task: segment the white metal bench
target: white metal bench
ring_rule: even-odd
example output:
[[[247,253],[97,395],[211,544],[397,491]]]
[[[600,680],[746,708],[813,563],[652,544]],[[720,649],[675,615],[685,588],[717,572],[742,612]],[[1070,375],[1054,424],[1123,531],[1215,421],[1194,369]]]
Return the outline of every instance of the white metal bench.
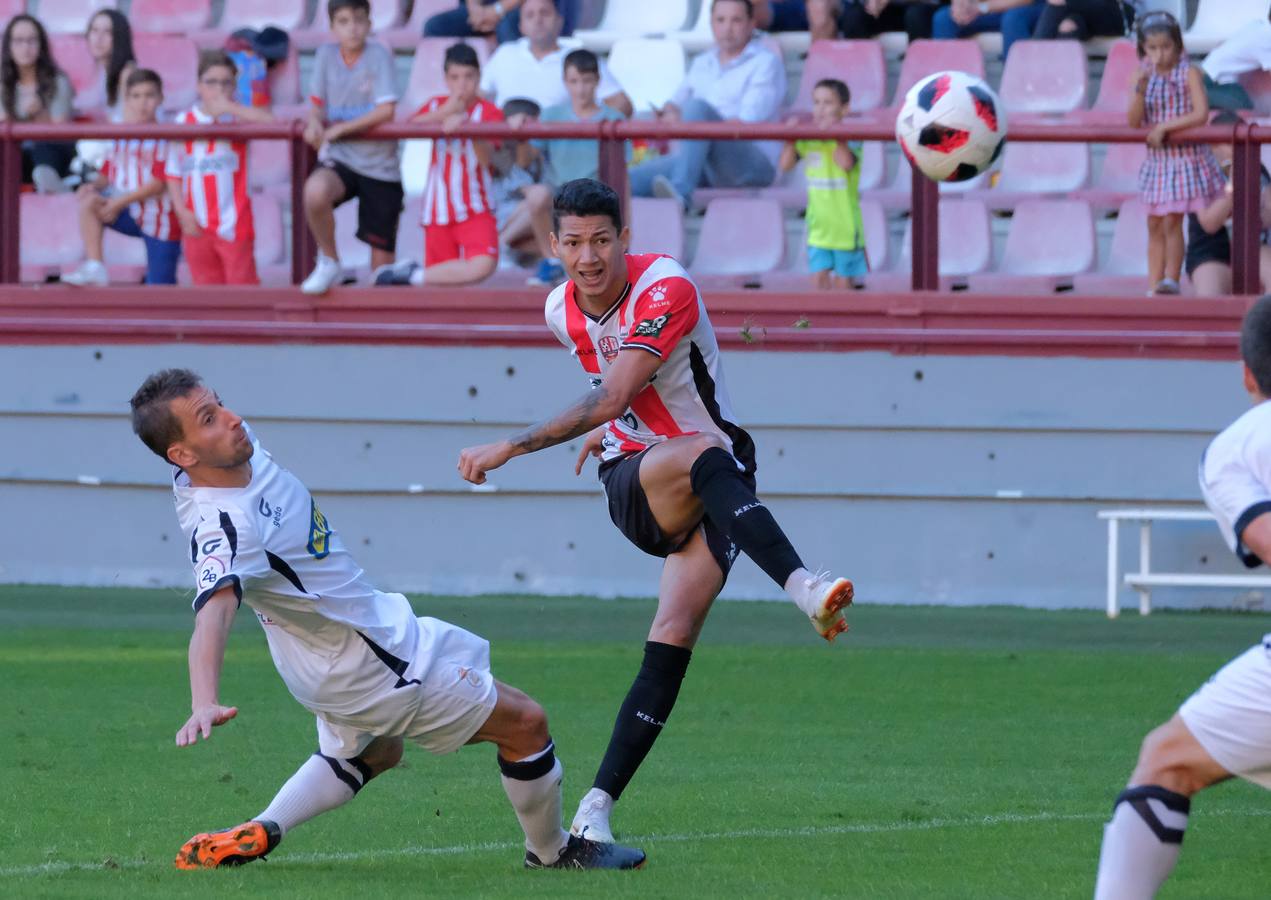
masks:
[[[1151,610],[1151,588],[1156,587],[1194,587],[1271,588],[1271,575],[1235,575],[1151,572],[1151,529],[1153,521],[1214,521],[1213,514],[1202,508],[1143,508],[1103,510],[1096,515],[1108,522],[1107,593],[1107,614],[1110,619],[1119,616],[1119,589],[1123,583],[1139,592],[1139,614],[1148,615]],[[1137,572],[1127,572],[1122,579],[1119,572],[1119,526],[1122,521],[1138,521],[1140,526],[1139,555],[1139,567]]]

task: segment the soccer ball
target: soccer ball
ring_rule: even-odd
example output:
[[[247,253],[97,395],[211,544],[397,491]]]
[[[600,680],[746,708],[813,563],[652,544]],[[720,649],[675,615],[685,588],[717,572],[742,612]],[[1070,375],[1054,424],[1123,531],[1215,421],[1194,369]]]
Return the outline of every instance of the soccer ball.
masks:
[[[947,71],[934,74],[915,84],[908,92],[896,122],[896,137],[908,161],[934,181],[965,181],[982,173],[996,161],[1005,143],[1006,122],[1005,113],[997,96],[982,80],[963,72]]]

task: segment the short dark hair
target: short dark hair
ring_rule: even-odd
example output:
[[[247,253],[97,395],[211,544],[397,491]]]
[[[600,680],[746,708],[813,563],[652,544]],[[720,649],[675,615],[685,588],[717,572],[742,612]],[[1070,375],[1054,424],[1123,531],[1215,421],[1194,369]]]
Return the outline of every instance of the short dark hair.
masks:
[[[1148,35],[1153,34],[1167,34],[1181,53],[1185,52],[1181,28],[1178,21],[1172,14],[1159,10],[1147,13],[1137,20],[1136,27],[1136,52],[1139,59],[1146,57],[1145,42]]]
[[[161,76],[155,71],[151,69],[141,68],[137,68],[132,71],[125,80],[125,92],[135,86],[143,84],[154,84],[161,94],[163,87]]]
[[[541,114],[541,108],[538,103],[530,99],[522,97],[513,97],[504,103],[501,110],[505,118],[509,118],[515,115],[523,114],[529,117],[538,118]]]
[[[167,450],[173,443],[182,440],[184,436],[180,421],[171,409],[171,401],[187,395],[202,385],[202,379],[189,369],[166,369],[149,375],[130,400],[132,427],[134,432],[155,454],[168,461]]]
[[[443,71],[447,70],[453,65],[465,66],[480,69],[479,59],[474,48],[466,43],[461,42],[452,45],[446,49],[443,62]]]
[[[1240,345],[1242,359],[1251,372],[1259,390],[1265,396],[1271,397],[1271,295],[1264,295],[1256,300],[1246,313],[1241,330]]]
[[[753,20],[754,14],[754,5],[752,0],[729,0],[729,2],[737,2],[743,4],[746,8],[748,16],[750,16]],[[712,14],[719,2],[724,2],[724,0],[711,0],[711,10]]]
[[[328,0],[327,7],[328,16],[329,20],[333,20],[336,13],[342,9],[363,10],[370,16],[370,4],[369,0]]]
[[[620,232],[623,226],[620,200],[616,192],[607,185],[595,179],[585,178],[570,181],[561,186],[555,195],[552,212],[554,231],[559,232],[561,218],[565,216],[591,216],[604,215],[610,218],[616,231]]]
[[[599,60],[595,53],[585,48],[578,48],[566,55],[563,61],[563,71],[567,71],[571,67],[581,74],[591,74],[599,76]]]
[[[218,49],[208,49],[200,52],[198,58],[197,76],[201,78],[209,69],[216,67],[226,67],[237,76],[238,72],[237,66],[226,51]]]
[[[824,88],[833,90],[838,96],[840,103],[846,105],[850,103],[850,90],[848,86],[844,81],[833,78],[825,78],[820,80],[815,84],[814,89]]]

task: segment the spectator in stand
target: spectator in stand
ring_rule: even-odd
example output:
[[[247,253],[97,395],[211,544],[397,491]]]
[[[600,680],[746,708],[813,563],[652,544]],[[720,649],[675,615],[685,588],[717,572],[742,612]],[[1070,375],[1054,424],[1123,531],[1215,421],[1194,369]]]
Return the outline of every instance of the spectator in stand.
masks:
[[[1152,126],[1147,136],[1148,152],[1139,175],[1139,183],[1148,218],[1149,280],[1152,294],[1177,294],[1184,259],[1183,216],[1204,209],[1224,190],[1223,176],[1212,151],[1205,145],[1167,143],[1170,132],[1207,123],[1208,107],[1200,70],[1191,66],[1183,45],[1181,27],[1171,14],[1157,11],[1140,18],[1137,33],[1137,54],[1141,62],[1132,79],[1132,93],[1127,117],[1130,127]]]
[[[553,258],[550,236],[552,229],[550,210],[553,194],[551,187],[546,182],[546,166],[541,152],[530,140],[502,141],[491,152],[493,201],[500,241],[516,255],[526,254],[542,261]],[[509,127],[519,128],[528,122],[537,122],[542,114],[539,105],[528,98],[513,98],[503,105],[502,113]]]
[[[563,20],[552,0],[526,0],[520,11],[521,39],[499,45],[482,72],[481,93],[501,107],[510,99],[518,97],[533,100],[542,109],[568,103],[570,98],[562,80],[563,62],[568,50],[559,44]],[[631,116],[633,108],[630,100],[602,62],[598,94],[604,104],[619,110],[624,116]]]
[[[463,138],[434,139],[424,196],[422,221],[425,233],[425,263],[403,262],[377,275],[376,284],[412,284],[463,285],[477,283],[489,277],[498,265],[499,238],[490,173],[491,149],[488,141]],[[504,120],[500,109],[479,96],[480,66],[476,51],[462,42],[446,49],[443,65],[448,94],[431,97],[412,117],[412,121],[441,123],[448,133],[468,122],[498,122]]]
[[[775,120],[786,93],[786,78],[783,60],[754,35],[752,0],[712,0],[711,25],[716,45],[693,59],[683,83],[658,115],[663,122],[702,122],[706,121],[767,122]],[[765,187],[772,183],[781,146],[778,141],[692,140],[679,142],[668,155],[641,162],[629,170],[631,189],[634,196],[659,196],[677,199],[686,209],[697,186],[738,187]]]
[[[67,122],[71,120],[74,92],[68,77],[57,66],[52,56],[46,32],[40,22],[30,15],[20,14],[13,17],[5,28],[0,53],[0,121],[29,122]],[[65,190],[63,179],[69,172],[75,153],[74,142],[24,141],[21,146],[22,162],[22,184],[33,184],[41,193],[59,193]]]
[[[314,149],[324,148],[322,165],[310,175],[304,187],[305,215],[319,251],[315,269],[301,285],[302,292],[315,295],[327,292],[342,276],[335,236],[334,208],[351,199],[359,198],[357,238],[371,247],[371,265],[377,272],[391,266],[395,259],[397,232],[403,201],[398,141],[349,139],[394,117],[397,98],[392,53],[380,43],[367,41],[371,28],[369,0],[328,0],[327,9],[334,42],[322,45],[315,54],[310,95],[312,105],[304,138]]]
[[[932,38],[933,19],[941,3],[930,0],[846,0],[839,20],[844,37],[851,39],[863,39],[873,37],[883,32],[898,31],[906,32],[910,41]],[[827,0],[808,0],[808,19],[813,20],[813,4],[828,5]]]
[[[1118,37],[1131,34],[1136,14],[1135,4],[1121,0],[1046,0],[1032,35],[1034,39],[1070,38],[1084,41],[1092,37]]]
[[[932,37],[939,39],[967,38],[980,33],[1000,31],[1003,43],[1002,58],[1006,58],[1014,41],[1031,37],[1040,18],[1046,0],[956,0],[952,0],[951,5],[937,10],[932,18]]]
[[[1198,296],[1217,296],[1230,294],[1232,289],[1231,250],[1230,236],[1227,224],[1233,213],[1233,189],[1230,179],[1233,157],[1232,143],[1210,145],[1227,181],[1223,191],[1204,209],[1188,215],[1188,237],[1185,258],[1185,268]],[[1271,285],[1271,173],[1262,165],[1260,173],[1261,192],[1260,277],[1263,292]],[[1212,118],[1210,124],[1231,126],[1241,123],[1241,117],[1233,111],[1222,110]]]
[[[792,170],[801,158],[806,160],[807,192],[808,262],[814,288],[852,290],[855,278],[863,278],[868,272],[864,240],[864,229],[858,194],[860,142],[830,139],[802,139],[785,143],[778,165],[783,172]],[[812,92],[813,120],[820,129],[839,125],[850,109],[850,91],[845,83],[837,79],[823,79],[816,84]]]
[[[79,224],[87,258],[76,270],[62,277],[61,282],[77,286],[108,284],[109,280],[103,258],[103,234],[106,227],[130,237],[142,239],[146,247],[147,265],[145,284],[175,284],[181,232],[165,183],[167,142],[151,138],[114,140],[96,181],[82,185],[77,192],[80,199]],[[161,77],[153,70],[133,68],[124,84],[123,119],[127,123],[154,124],[163,98]]]
[[[1261,70],[1271,70],[1271,12],[1266,20],[1260,20],[1239,30],[1209,53],[1202,62],[1206,92],[1211,107],[1230,110],[1253,109],[1253,101],[1239,81],[1239,76]]]
[[[455,10],[434,15],[425,22],[423,36],[466,37],[494,34],[499,44],[516,41],[524,31],[521,21],[524,14],[524,0],[460,0]],[[562,20],[562,33],[568,35],[573,33],[578,13],[578,0],[555,0],[555,6]]]
[[[126,16],[114,9],[101,9],[90,18],[86,31],[87,48],[99,73],[91,87],[76,97],[76,106],[81,113],[115,122],[123,121],[124,84],[136,65],[131,26]]]
[[[254,227],[247,182],[247,143],[243,141],[201,138],[170,142],[165,170],[169,193],[182,230],[182,248],[195,284],[259,284],[254,257]],[[264,108],[244,106],[233,101],[238,70],[223,50],[205,50],[198,55],[197,101],[192,108],[176,117],[176,124],[197,125],[238,122],[273,122],[272,112]]]

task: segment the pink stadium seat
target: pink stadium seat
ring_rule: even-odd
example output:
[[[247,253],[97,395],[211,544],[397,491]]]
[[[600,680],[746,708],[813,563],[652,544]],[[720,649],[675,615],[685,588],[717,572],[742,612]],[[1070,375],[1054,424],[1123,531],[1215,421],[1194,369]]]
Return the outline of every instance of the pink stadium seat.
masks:
[[[174,35],[134,34],[134,46],[139,66],[156,70],[164,81],[164,108],[173,111],[185,109],[194,103],[196,96],[198,50],[194,42],[187,37]]]
[[[635,37],[673,34],[688,25],[689,11],[689,0],[624,0],[609,0],[605,6],[601,22],[596,29],[578,29],[574,35],[586,46],[598,52],[609,49],[615,41],[625,37]]]
[[[451,0],[413,0],[410,17],[401,26],[390,29],[376,29],[375,37],[394,49],[407,49],[415,47],[422,37],[424,24],[431,16],[455,7],[456,3]],[[317,20],[322,18],[321,11],[315,18],[315,26],[320,24]]]
[[[1085,200],[1097,209],[1118,209],[1125,200],[1138,196],[1138,174],[1143,161],[1146,157],[1146,147],[1142,142],[1108,144],[1100,171],[1091,188],[1075,192],[1072,198]]]
[[[889,258],[890,232],[884,208],[880,203],[868,200],[862,200],[861,205],[862,222],[864,227],[866,251],[869,264],[871,270],[885,270],[888,264]],[[804,257],[806,264],[806,247]]]
[[[25,193],[20,196],[19,210],[21,234],[19,256],[22,281],[44,281],[50,274],[73,268],[83,257],[83,248],[76,222],[78,218],[78,199],[72,194],[45,195]]]
[[[781,207],[775,200],[754,198],[720,198],[711,202],[703,219],[697,250],[691,267],[694,272],[703,275],[735,276],[765,273],[779,268],[784,255],[785,237]]]
[[[974,40],[918,40],[909,43],[902,63],[897,86],[892,102],[892,107],[898,107],[903,103],[905,95],[912,86],[930,74],[945,70],[958,70],[983,78],[985,74],[984,57],[979,44]]]
[[[253,191],[262,191],[275,194],[290,193],[291,165],[289,144],[284,141],[253,140],[248,143],[248,175],[249,189]]]
[[[0,0],[0,21],[6,21],[10,18],[25,11],[25,0]]]
[[[987,270],[991,262],[992,244],[989,213],[984,204],[976,199],[942,199],[939,205],[939,272],[941,289],[946,290],[965,284],[968,277]],[[912,276],[912,219],[906,223],[898,260],[894,268],[888,269],[871,259],[871,271],[866,280],[870,289],[882,291],[908,291]],[[869,234],[867,221],[867,243]]]
[[[423,231],[421,223],[422,211],[422,195],[417,195],[406,198],[403,211],[399,219],[396,248],[397,259],[413,259],[419,261],[423,261]]]
[[[287,255],[284,238],[283,215],[279,198],[270,194],[258,194],[250,197],[252,208],[255,231],[254,254],[259,273],[264,281],[264,270],[268,268],[276,268],[286,263]],[[291,273],[287,265],[287,277]]]
[[[684,238],[683,215],[679,203],[673,199],[634,197],[631,202],[629,211],[632,237],[631,253],[665,253],[682,260],[684,252]]]
[[[1016,207],[1001,260],[996,272],[974,276],[968,281],[971,291],[994,293],[1025,291],[1049,292],[1071,283],[1072,276],[1090,271],[1095,261],[1095,237],[1093,216],[1090,205],[1081,200],[1026,200]]]
[[[1000,97],[1009,114],[1058,114],[1080,109],[1085,103],[1088,74],[1088,65],[1084,48],[1079,42],[1071,40],[1021,40],[1013,43],[1003,70]]]
[[[1079,275],[1074,278],[1074,292],[1092,294],[1112,293],[1142,295],[1148,288],[1147,255],[1147,231],[1146,212],[1140,199],[1134,198],[1123,202],[1116,220],[1108,255],[1097,272]]]
[[[1129,102],[1129,79],[1138,64],[1134,41],[1118,40],[1112,44],[1108,52],[1095,101],[1089,110],[1077,110],[1071,115],[1080,121],[1095,123],[1125,124]]]
[[[90,18],[100,9],[117,7],[117,0],[51,0],[44,0],[38,6],[38,16],[47,31],[52,34],[84,34]]]
[[[211,13],[211,0],[132,0],[129,12],[130,21],[137,32],[181,34],[206,28],[210,25]]]
[[[421,38],[416,44],[406,90],[397,111],[398,118],[406,118],[415,113],[422,104],[432,96],[446,93],[442,63],[445,51],[450,46],[465,39],[443,37]],[[475,38],[466,40],[474,49],[482,66],[486,64],[490,55],[489,44],[483,39]]]
[[[90,89],[101,73],[88,52],[86,39],[83,34],[50,34],[50,49],[57,64],[67,75],[78,94]]]
[[[876,109],[884,103],[886,86],[886,67],[881,45],[875,40],[852,40],[830,41],[821,40],[812,42],[803,67],[798,93],[792,108],[795,112],[810,112],[812,105],[812,90],[818,81],[825,78],[836,78],[845,82],[851,91],[851,108],[853,112],[863,112]]]
[[[1088,145],[1076,143],[1056,143],[1016,142],[1007,144],[1003,157],[1000,176],[996,185],[981,195],[992,209],[1010,209],[1030,195],[1045,194],[1067,194],[1086,186],[1090,175],[1090,155]]]
[[[261,29],[268,25],[273,25],[290,33],[301,30],[308,20],[306,0],[224,0],[223,12],[220,21],[220,26],[228,32],[243,28]],[[318,5],[325,10],[325,2]]]

